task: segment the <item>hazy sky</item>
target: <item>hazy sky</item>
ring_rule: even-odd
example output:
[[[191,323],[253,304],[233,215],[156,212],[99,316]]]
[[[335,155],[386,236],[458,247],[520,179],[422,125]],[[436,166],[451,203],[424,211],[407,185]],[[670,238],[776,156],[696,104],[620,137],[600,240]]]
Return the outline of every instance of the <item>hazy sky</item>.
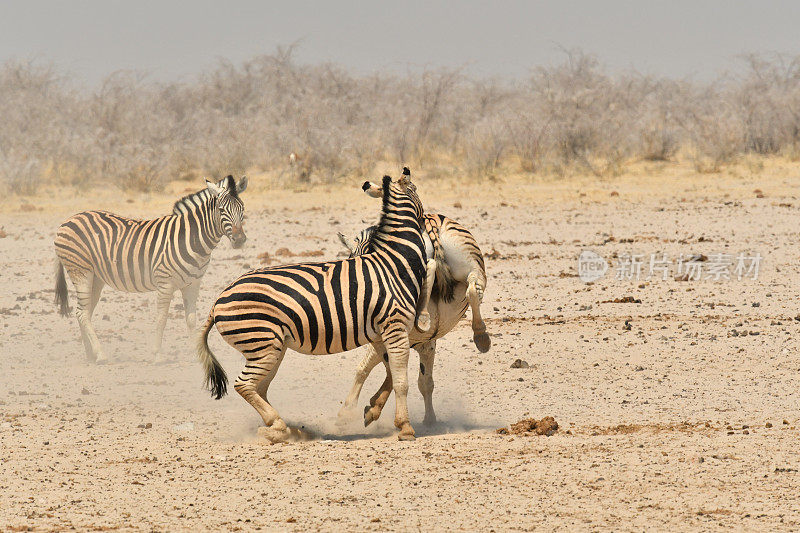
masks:
[[[113,1],[109,0],[35,1],[0,0],[0,62],[10,58],[50,60],[92,83],[118,69],[144,69],[159,79],[174,79],[194,74],[224,58],[238,62],[262,53],[271,53],[277,45],[301,41],[296,57],[303,62],[332,61],[361,71],[418,69],[429,65],[467,66],[473,73],[509,76],[524,76],[530,67],[562,60],[561,48],[579,47],[596,55],[611,69],[635,68],[648,73],[705,78],[736,65],[736,55],[748,52],[800,53],[800,1],[777,1],[693,0],[649,1],[593,0],[508,2],[362,1],[343,0],[322,2],[282,1]]]

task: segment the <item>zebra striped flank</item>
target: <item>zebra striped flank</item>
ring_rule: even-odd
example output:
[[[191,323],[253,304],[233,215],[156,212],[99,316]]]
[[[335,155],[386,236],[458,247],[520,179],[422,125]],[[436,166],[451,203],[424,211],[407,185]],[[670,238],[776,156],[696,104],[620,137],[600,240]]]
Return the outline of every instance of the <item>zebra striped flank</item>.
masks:
[[[223,236],[227,236],[234,247],[241,247],[246,239],[243,227],[244,206],[239,196],[247,187],[247,178],[242,178],[238,185],[231,175],[216,183],[206,182],[206,187],[175,202],[172,214],[149,220],[132,219],[104,211],[88,211],[72,216],[59,227],[55,241],[56,254],[58,258],[56,299],[63,314],[69,312],[66,283],[62,273],[65,268],[72,280],[78,299],[76,312],[89,359],[103,359],[90,319],[104,285],[128,292],[159,291],[156,334],[156,353],[159,349],[171,297],[176,290],[182,290],[187,313],[187,325],[194,329],[196,300],[200,281],[208,266],[212,252]]]
[[[421,230],[422,205],[415,188],[407,173],[395,183],[387,175],[383,181],[383,199],[380,219],[370,239],[371,253],[339,261],[296,264],[264,268],[244,274],[225,289],[212,307],[198,351],[214,396],[224,395],[225,382],[218,363],[208,348],[206,337],[213,324],[227,342],[243,354],[248,362],[233,386],[260,414],[266,426],[279,437],[287,435],[287,429],[277,412],[266,400],[266,392],[287,348],[306,354],[330,354],[349,350],[368,343],[381,343],[389,353],[389,359],[395,366],[396,384],[407,391],[408,330],[412,327],[426,272],[426,255]],[[404,392],[398,394],[397,422],[402,437],[413,438],[413,430],[409,424]]]

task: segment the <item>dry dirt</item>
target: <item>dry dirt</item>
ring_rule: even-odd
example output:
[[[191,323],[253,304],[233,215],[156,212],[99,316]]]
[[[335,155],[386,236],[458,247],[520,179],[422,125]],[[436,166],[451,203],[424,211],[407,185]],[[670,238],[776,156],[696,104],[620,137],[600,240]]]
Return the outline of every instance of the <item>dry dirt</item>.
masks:
[[[416,389],[410,395],[410,410],[419,438],[415,443],[397,442],[390,403],[376,426],[364,429],[358,421],[340,432],[333,423],[362,351],[316,357],[288,354],[271,388],[270,399],[287,421],[318,434],[313,441],[269,446],[258,438],[258,414],[235,393],[215,402],[202,387],[201,370],[190,349],[177,296],[164,343],[175,361],[160,366],[149,363],[155,297],[105,290],[94,321],[112,363],[103,367],[86,363],[75,318],[59,318],[53,303],[53,237],[59,222],[77,210],[99,207],[142,218],[164,213],[190,183],[158,195],[66,192],[67,198],[6,198],[0,209],[0,335],[0,527],[10,530],[202,530],[437,530],[598,529],[602,530],[799,529],[800,360],[794,335],[800,330],[800,292],[798,166],[785,166],[754,173],[636,175],[606,180],[418,184],[427,209],[448,214],[472,230],[486,254],[489,283],[483,307],[494,345],[487,355],[476,352],[467,320],[439,343],[434,399],[440,423],[429,428],[422,425],[422,401]],[[236,251],[225,241],[215,253],[199,298],[203,314],[226,282],[265,259],[277,263],[319,253],[334,258],[341,248],[335,232],[354,233],[374,220],[378,205],[354,186],[304,192],[268,190],[255,181],[246,195],[248,244]],[[764,257],[758,280],[726,281],[614,280],[615,254],[663,252],[671,255],[758,252]],[[577,256],[587,248],[612,261],[612,271],[589,286],[576,277]],[[495,431],[521,419],[553,416],[560,427],[552,436],[500,435]],[[231,376],[242,368],[242,357],[212,332],[210,344]],[[384,377],[378,368],[363,390],[362,406]],[[518,357],[529,363],[528,368],[510,368]],[[416,355],[412,355],[411,382],[416,383]]]

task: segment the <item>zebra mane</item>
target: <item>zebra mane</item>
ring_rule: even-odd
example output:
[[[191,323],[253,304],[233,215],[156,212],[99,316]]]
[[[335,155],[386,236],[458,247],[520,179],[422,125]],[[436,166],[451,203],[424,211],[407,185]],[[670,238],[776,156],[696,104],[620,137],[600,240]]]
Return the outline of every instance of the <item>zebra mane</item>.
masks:
[[[356,243],[356,248],[362,248],[368,253],[372,251],[372,238],[375,233],[377,229],[377,225],[372,225],[362,230],[357,238],[361,238]]]
[[[387,210],[391,193],[390,189],[391,185],[391,176],[385,175],[382,181],[382,200],[381,215],[377,224],[370,227],[373,230],[367,235],[367,240],[371,251],[372,245],[375,240],[376,236],[380,234],[384,228],[388,225]],[[364,186],[366,191],[369,182],[365,182]]]
[[[184,196],[173,204],[173,215],[180,215],[194,209],[199,205],[207,201],[211,196],[211,192],[206,188],[201,189],[203,190]]]
[[[211,193],[208,188],[204,188],[199,191],[185,196],[174,203],[173,208],[173,215],[179,215],[193,209],[204,202],[211,197]],[[217,183],[218,186],[226,190],[230,197],[239,198],[236,182],[232,175],[228,175]]]

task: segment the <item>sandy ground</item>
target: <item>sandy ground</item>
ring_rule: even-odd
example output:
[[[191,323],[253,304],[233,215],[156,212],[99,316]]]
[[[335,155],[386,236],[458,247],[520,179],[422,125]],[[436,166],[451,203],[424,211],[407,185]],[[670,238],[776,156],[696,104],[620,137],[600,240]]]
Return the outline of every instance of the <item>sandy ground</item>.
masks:
[[[289,353],[270,390],[270,399],[288,422],[316,432],[317,440],[271,446],[258,438],[258,414],[235,393],[215,402],[202,387],[201,371],[188,342],[177,296],[164,343],[175,362],[154,366],[148,348],[153,327],[154,295],[105,291],[95,316],[96,329],[113,364],[99,367],[86,363],[75,318],[59,318],[53,304],[53,237],[59,222],[78,209],[103,207],[141,218],[164,213],[189,184],[175,184],[170,196],[68,193],[68,198],[6,199],[0,207],[0,287],[0,527],[10,530],[199,530],[439,530],[596,529],[607,530],[799,529],[800,360],[794,335],[799,330],[798,169],[794,167],[758,174],[630,176],[608,180],[419,184],[427,209],[447,214],[471,229],[488,257],[489,286],[483,307],[494,345],[487,355],[476,352],[466,319],[439,344],[434,399],[440,424],[423,427],[421,397],[413,387],[409,404],[418,441],[398,443],[392,426],[393,402],[375,427],[364,429],[358,420],[341,432],[333,424],[362,350],[318,358]],[[261,264],[257,255],[284,247],[295,253],[320,250],[329,258],[341,253],[335,231],[354,232],[375,219],[377,204],[353,187],[303,192],[259,190],[246,193],[248,244],[240,251],[223,242],[215,254],[201,290],[199,308],[205,312],[221,288],[246,269]],[[758,252],[763,256],[758,280],[688,281],[649,279],[615,280],[616,254],[665,252],[670,255]],[[562,428],[552,436],[499,436],[494,430],[525,417],[555,418]],[[611,261],[612,271],[589,286],[576,278],[578,254],[588,248]],[[242,368],[242,357],[212,332],[210,344],[231,376]],[[365,386],[361,406],[384,377],[378,368]],[[642,303],[602,303],[629,295]],[[416,384],[416,355],[411,355],[411,383]],[[530,368],[509,368],[520,357]]]

